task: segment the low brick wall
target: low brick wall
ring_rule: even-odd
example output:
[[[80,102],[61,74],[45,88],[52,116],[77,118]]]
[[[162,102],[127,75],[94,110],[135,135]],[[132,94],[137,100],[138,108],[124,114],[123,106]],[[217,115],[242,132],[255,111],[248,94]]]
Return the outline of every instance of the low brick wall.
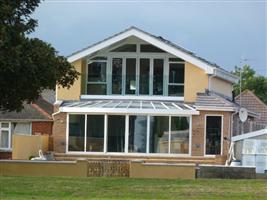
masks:
[[[252,179],[256,178],[256,174],[255,167],[244,167],[224,166],[200,165],[197,169],[197,178],[210,178],[229,179]]]

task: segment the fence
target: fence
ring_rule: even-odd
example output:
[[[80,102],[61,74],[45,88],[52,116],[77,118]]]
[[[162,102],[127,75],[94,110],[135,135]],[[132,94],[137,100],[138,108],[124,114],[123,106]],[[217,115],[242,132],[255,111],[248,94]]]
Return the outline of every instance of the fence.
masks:
[[[110,161],[108,160],[101,160],[99,161],[88,161],[88,176],[103,176],[122,177],[129,177],[130,163],[129,161],[115,160]]]

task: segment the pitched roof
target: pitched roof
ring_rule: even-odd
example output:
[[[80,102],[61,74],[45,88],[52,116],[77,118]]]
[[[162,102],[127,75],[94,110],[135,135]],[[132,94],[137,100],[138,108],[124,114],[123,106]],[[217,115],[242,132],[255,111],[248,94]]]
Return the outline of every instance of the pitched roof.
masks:
[[[237,82],[238,78],[229,72],[225,70],[219,66],[215,63],[208,61],[192,52],[187,50],[180,46],[179,46],[172,42],[160,36],[156,36],[133,26],[109,37],[105,39],[80,50],[75,52],[68,57],[68,62],[73,62],[84,57],[93,53],[110,45],[120,41],[126,38],[131,36],[135,36],[160,48],[195,65],[205,70],[209,74],[213,74],[218,76],[223,79],[233,83]]]
[[[203,109],[204,110],[209,109],[209,108],[213,110],[233,111],[240,111],[238,110],[242,107],[236,102],[234,102],[230,99],[220,94],[211,91],[207,91],[204,93],[198,93],[197,95],[197,99],[195,105],[195,107],[199,110]],[[248,109],[248,114],[253,117],[259,118],[260,115],[252,110]]]
[[[54,99],[55,99],[54,95],[54,91],[50,90],[44,90],[41,95],[34,103],[30,104],[24,103],[23,106],[24,108],[19,112],[14,111],[10,112],[0,112],[0,120],[10,120],[39,121],[51,121],[52,119],[53,107]]]
[[[44,121],[48,121],[52,120],[52,119],[48,113],[47,113],[41,108],[36,104],[24,104],[24,108],[19,112],[14,111],[10,112],[0,112],[0,120],[16,120],[35,121],[39,121],[37,120]]]
[[[267,124],[267,105],[256,96],[253,92],[249,90],[246,90],[241,93],[241,106],[246,108],[250,110],[259,114],[260,116],[260,118],[256,120],[256,121],[260,123]],[[240,95],[239,95],[235,98],[236,100],[236,102],[240,103]]]

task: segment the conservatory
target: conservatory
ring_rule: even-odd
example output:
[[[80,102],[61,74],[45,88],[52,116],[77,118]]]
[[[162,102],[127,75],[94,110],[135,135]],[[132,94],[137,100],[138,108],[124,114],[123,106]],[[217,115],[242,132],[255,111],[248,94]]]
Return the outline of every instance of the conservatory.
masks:
[[[191,138],[192,116],[200,114],[191,105],[180,102],[164,101],[126,100],[92,100],[88,101],[67,101],[61,106],[60,111],[67,113],[66,146],[66,153],[104,154],[139,155],[160,155],[158,154],[171,155],[182,154],[187,155],[191,155]]]

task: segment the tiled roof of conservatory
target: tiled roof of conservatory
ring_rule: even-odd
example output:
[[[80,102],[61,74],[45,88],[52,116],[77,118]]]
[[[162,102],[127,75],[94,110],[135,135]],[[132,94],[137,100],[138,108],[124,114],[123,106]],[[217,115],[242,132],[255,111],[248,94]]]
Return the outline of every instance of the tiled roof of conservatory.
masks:
[[[61,112],[66,112],[89,113],[115,113],[120,114],[118,113],[125,114],[152,114],[175,115],[195,115],[200,113],[191,105],[182,102],[172,101],[158,101],[136,100],[83,100],[81,101],[66,101],[61,104],[60,109]]]

